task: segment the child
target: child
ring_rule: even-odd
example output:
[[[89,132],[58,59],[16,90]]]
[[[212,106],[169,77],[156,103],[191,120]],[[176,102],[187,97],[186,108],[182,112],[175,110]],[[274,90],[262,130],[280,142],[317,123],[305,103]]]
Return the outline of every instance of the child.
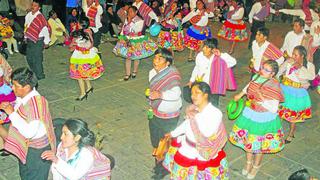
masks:
[[[4,102],[8,102],[12,103],[14,102],[16,98],[14,93],[11,88],[5,81],[4,76],[4,72],[2,68],[0,66],[0,103]],[[9,122],[9,119],[7,115],[4,111],[0,110],[0,124],[3,124]]]
[[[0,15],[0,37],[1,37],[3,41],[7,43],[7,47],[10,55],[14,54],[13,53],[12,48],[12,44],[14,49],[14,52],[20,52],[18,51],[17,42],[15,38],[14,37],[14,33],[12,28],[11,28],[9,19]]]
[[[193,70],[192,75],[188,84],[189,88],[195,81],[201,81],[205,82],[210,85],[211,92],[212,94],[212,98],[210,98],[212,104],[218,107],[219,103],[219,95],[225,95],[227,89],[230,90],[236,90],[237,87],[233,72],[231,68],[236,65],[236,59],[232,57],[226,53],[221,53],[218,47],[218,40],[214,38],[204,41],[204,45],[201,52],[197,54],[196,60],[196,64]]]

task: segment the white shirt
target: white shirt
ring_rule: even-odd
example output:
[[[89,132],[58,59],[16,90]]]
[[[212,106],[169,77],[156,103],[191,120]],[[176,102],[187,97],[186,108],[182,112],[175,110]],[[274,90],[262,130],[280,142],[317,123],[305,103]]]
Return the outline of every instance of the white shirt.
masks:
[[[299,34],[294,33],[294,31],[289,31],[291,32],[288,32],[285,38],[283,45],[281,49],[282,52],[287,51],[288,55],[291,56],[292,56],[292,54],[293,50],[296,46],[301,45],[302,40],[305,34],[305,32],[303,31]]]
[[[207,13],[206,11],[202,17],[201,17],[200,21],[199,21],[195,24],[198,26],[203,26],[201,27],[207,26],[208,22],[208,20],[209,18],[214,16],[213,12]],[[199,14],[200,12],[200,10],[195,10],[197,11],[192,11],[182,19],[182,24],[183,24],[188,21],[193,17]]]
[[[192,11],[196,9],[196,4],[197,0],[189,0],[190,8],[191,12]]]
[[[195,64],[196,63],[191,75],[190,82],[195,82],[197,77],[199,78],[203,76],[203,81],[209,84],[210,78],[211,69],[211,65],[213,58],[214,55],[213,55],[209,58],[208,58],[205,56],[204,56],[203,52],[199,52],[196,58]],[[227,63],[227,67],[230,68],[236,65],[236,59],[226,53],[221,53],[221,58]]]
[[[168,90],[162,92],[161,102],[158,108],[158,111],[165,113],[170,113],[178,111],[182,107],[181,90],[179,86],[176,86]],[[149,73],[149,81],[156,75],[158,74],[155,69],[152,69]],[[166,69],[165,67],[162,71],[165,69]]]
[[[39,38],[44,37],[44,44],[48,45],[51,40],[50,37],[49,32],[47,27],[46,26],[40,31],[39,36]],[[31,13],[33,12],[30,12],[26,15],[25,20],[25,28],[28,28],[31,24],[34,19],[39,13],[40,15],[40,11],[38,11],[34,14]]]
[[[57,163],[52,163],[51,170],[51,171],[53,175],[53,180],[63,180],[67,179],[72,180],[77,180],[81,179],[84,175],[86,175],[93,165],[94,160],[93,155],[87,148],[84,147],[79,151],[74,152],[70,157],[66,159],[67,161],[73,159],[75,159],[71,164],[69,164],[65,161],[60,158],[62,157],[58,157],[58,159]],[[65,149],[66,156],[68,157],[68,151],[69,150]],[[76,160],[75,157],[76,158],[76,154],[78,156]]]
[[[255,15],[255,14],[259,13],[262,8],[262,6],[260,2],[256,2],[252,7],[252,8],[248,16],[249,18],[249,23],[252,23],[253,21],[253,19],[261,21],[264,21],[264,19],[259,19],[253,15]],[[275,10],[270,7],[270,13],[275,13]]]
[[[255,39],[252,44],[253,63],[254,69],[257,71],[259,71],[261,66],[261,62],[263,57],[263,55],[270,43],[271,42],[265,41],[260,47],[256,41]],[[282,55],[280,58],[275,61],[277,61],[279,66],[283,63],[284,59],[284,58]]]
[[[240,8],[231,16],[231,20],[241,20],[243,18],[244,14],[244,8],[242,7]],[[230,6],[229,11],[235,10],[234,9],[234,7],[232,6]]]
[[[102,26],[101,20],[103,12],[103,10],[101,6],[102,5],[98,5],[97,12],[95,19],[95,27],[90,27],[90,30],[91,28],[94,33],[95,33],[99,31],[99,28],[103,27]],[[86,5],[84,9],[85,13],[87,14],[89,9],[90,8]],[[95,3],[94,3],[90,6],[95,6]]]
[[[306,16],[303,10],[301,9],[280,9],[279,12],[281,12],[285,14],[296,16],[298,16],[303,20],[305,20]],[[312,21],[318,21],[319,19],[318,12],[317,14],[314,10],[310,9],[311,14],[312,18]],[[304,29],[306,30],[310,30],[310,27],[306,24],[305,23]]]
[[[295,72],[290,73],[290,70],[292,66],[288,61],[286,61],[280,66],[279,70],[278,77],[283,74],[292,81],[304,84],[309,82],[307,81],[309,80],[313,80],[315,77],[315,67],[313,63],[309,62],[307,64],[307,68],[303,66],[299,69],[294,71]]]
[[[320,28],[320,21],[318,20],[319,21],[314,21],[311,26],[310,33],[313,37],[313,41],[312,46],[315,47],[320,46],[320,34],[316,34],[315,31],[315,27],[316,29],[319,25]]]
[[[144,26],[144,22],[143,20],[139,20],[135,22],[131,21],[130,24],[130,29],[129,31],[133,33],[137,33],[142,32]],[[124,24],[125,25],[129,24],[128,23],[128,21],[126,18]],[[122,27],[121,34],[122,36],[123,34],[123,29]],[[129,37],[132,38],[141,38],[139,37]]]
[[[152,12],[151,10],[149,14],[148,14],[150,18],[156,20],[154,21],[159,22],[159,18],[157,16],[154,12],[153,9]],[[141,5],[142,5],[143,1],[141,1],[138,3],[134,2],[132,5],[136,7],[137,7],[138,11]]]
[[[23,98],[17,97],[15,106],[14,107],[14,112],[9,115],[9,119],[11,120],[12,126],[13,126],[26,138],[31,139],[35,139],[43,137],[45,134],[46,136],[46,129],[44,124],[38,119],[33,120],[30,122],[29,123],[24,120],[17,112],[18,108],[22,105],[24,105],[33,97],[39,95],[39,93],[34,89],[28,94],[24,97]]]
[[[204,136],[209,137],[211,136],[218,131],[219,126],[222,121],[223,116],[221,111],[210,103],[208,103],[208,105],[200,112],[195,115],[195,119],[200,131]],[[183,135],[185,135],[178,139],[181,140],[181,146],[178,151],[184,156],[190,159],[198,159],[204,161],[206,161],[199,153],[196,148],[195,148],[191,146],[186,142],[186,138],[192,142],[196,142],[196,140],[193,132],[191,128],[190,121],[189,119],[186,119],[183,123],[178,126],[175,130],[171,132],[172,137],[177,137]]]

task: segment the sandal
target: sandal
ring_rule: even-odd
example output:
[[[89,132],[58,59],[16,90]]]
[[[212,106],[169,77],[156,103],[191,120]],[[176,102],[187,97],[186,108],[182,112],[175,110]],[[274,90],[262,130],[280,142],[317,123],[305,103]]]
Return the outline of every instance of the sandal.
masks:
[[[137,72],[132,72],[131,76],[133,80],[135,77],[136,79]]]
[[[131,77],[131,73],[130,75],[124,75],[126,76],[122,79],[125,81],[128,81]]]
[[[255,173],[254,174],[248,173],[247,175],[247,179],[254,179],[258,172],[261,166],[262,165],[256,166],[254,164],[250,172],[254,169],[255,169]]]
[[[246,168],[242,169],[242,175],[245,176],[248,174],[252,167],[251,168],[252,162],[253,161],[247,161],[246,164],[250,166],[250,170],[246,170]]]
[[[290,136],[289,134],[288,136],[285,140],[285,144],[288,144],[292,142],[293,138],[295,138],[294,135]]]

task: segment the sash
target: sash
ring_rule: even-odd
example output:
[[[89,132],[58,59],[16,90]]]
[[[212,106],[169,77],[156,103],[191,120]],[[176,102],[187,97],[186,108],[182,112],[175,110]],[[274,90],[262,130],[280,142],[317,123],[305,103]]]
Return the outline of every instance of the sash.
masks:
[[[302,9],[305,15],[305,20],[304,20],[306,24],[307,24],[310,28],[313,21],[312,15],[311,12],[309,5],[310,5],[310,0],[303,0]]]
[[[270,15],[270,3],[267,2],[265,6],[262,6],[261,10],[257,13],[253,16],[257,18],[260,20],[264,21],[264,19]]]
[[[40,13],[34,18],[34,19],[26,30],[25,33],[25,37],[35,43],[38,41],[39,37],[39,35],[41,31],[44,27],[47,27],[49,32],[49,36],[51,33],[51,29],[46,20],[44,16]]]
[[[180,86],[180,81],[181,79],[180,74],[176,68],[171,66],[167,67],[167,68],[160,72],[156,75],[150,80],[150,91],[158,91],[162,92],[170,89],[176,86]],[[153,109],[158,109],[158,108],[162,101],[161,99],[158,99],[154,100],[150,100],[150,104]]]
[[[139,12],[142,17],[143,17],[144,23],[146,26],[150,26],[151,22],[151,16],[150,18],[149,14],[152,10],[149,6],[144,3],[142,3],[139,9]]]
[[[196,147],[195,147],[199,153],[204,159],[209,160],[215,157],[219,151],[223,148],[227,141],[227,134],[223,122],[221,121],[217,132],[209,137],[204,136],[199,129],[199,128],[195,119],[193,118],[191,119],[190,120],[190,124],[191,128],[196,140]]]
[[[210,75],[209,84],[211,89],[211,93],[214,94],[218,94],[225,95],[227,89],[230,90],[235,90],[237,89],[237,85],[235,79],[232,69],[233,68],[228,68],[226,62],[219,56],[214,56],[211,64],[211,68]]]
[[[90,27],[94,27],[96,26],[95,21],[96,16],[98,11],[98,6],[97,6],[94,4],[92,4],[89,8],[87,14],[88,19],[89,17],[89,25]]]
[[[28,122],[33,119],[38,119],[45,125],[46,131],[46,136],[38,139],[34,139],[30,140],[24,137],[16,128],[11,125],[9,128],[8,135],[5,140],[4,149],[5,149],[13,154],[18,157],[19,160],[24,164],[26,163],[26,159],[28,147],[38,148],[42,148],[50,144],[52,150],[55,151],[56,149],[56,140],[54,132],[53,127],[51,116],[48,110],[48,103],[46,99],[42,96],[33,96],[26,105],[22,105],[18,108],[17,112],[22,118]]]
[[[263,60],[267,60],[271,59],[272,60],[276,60],[282,57],[283,56],[283,52],[281,50],[271,43],[270,42],[264,53],[263,54]]]
[[[193,25],[197,25],[195,24],[198,23],[201,19],[204,13],[201,12],[200,14],[194,16],[190,19],[190,23]]]

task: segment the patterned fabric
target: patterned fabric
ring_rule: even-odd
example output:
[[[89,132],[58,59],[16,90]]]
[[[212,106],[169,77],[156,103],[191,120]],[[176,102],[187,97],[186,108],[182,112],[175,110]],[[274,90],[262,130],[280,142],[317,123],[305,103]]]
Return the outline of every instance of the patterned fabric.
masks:
[[[124,58],[128,58],[132,60],[138,60],[146,58],[153,55],[155,51],[156,51],[158,47],[156,43],[151,39],[146,36],[143,35],[138,38],[134,39],[129,39],[125,36],[119,36],[119,40],[113,50],[113,53],[118,56],[120,56]]]
[[[14,107],[14,102],[16,99],[16,97],[10,86],[9,86],[5,84],[4,85],[0,87],[0,103],[5,102],[10,102]],[[6,123],[10,122],[8,115],[2,110],[0,110],[0,125]],[[4,89],[8,89],[9,92],[6,92],[4,91],[8,91]]]
[[[139,13],[143,18],[144,22],[146,26],[150,26],[151,22],[151,16],[150,18],[149,14],[152,10],[147,4],[143,3],[142,3],[139,9],[138,8]]]
[[[170,66],[160,72],[156,75],[150,80],[150,91],[156,91],[163,92],[167,90],[171,89],[176,86],[180,86],[181,77],[180,74],[176,68],[172,66]],[[175,117],[179,116],[180,111],[174,112],[170,114],[161,113],[157,110],[162,101],[161,99],[157,99],[155,100],[150,100],[150,104],[152,108],[155,115],[160,118],[164,118],[166,119]]]
[[[212,37],[212,36],[210,28],[206,26],[207,27],[202,27],[191,25],[188,29],[185,37],[184,38],[184,43],[186,47],[192,50],[199,51],[202,46],[204,40],[213,38]]]
[[[270,60],[268,59],[275,60],[276,60],[282,57],[283,56],[283,52],[277,47],[271,43],[270,43],[263,54],[263,59],[266,60]]]
[[[27,122],[35,120],[40,120],[45,126],[47,134],[43,138],[29,140],[20,134],[18,130],[11,125],[8,132],[8,136],[5,140],[4,149],[5,149],[13,154],[18,157],[20,161],[24,164],[26,163],[27,150],[29,146],[30,147],[37,149],[45,148],[49,143],[53,151],[57,150],[56,149],[56,140],[53,128],[52,120],[50,114],[47,100],[42,96],[33,96],[25,105],[21,105],[16,112]]]
[[[102,76],[105,70],[105,69],[99,56],[92,47],[91,49],[87,50],[79,50],[75,49],[70,59],[70,78],[75,79],[93,80],[98,78]]]
[[[103,154],[100,151],[93,147],[89,146],[88,146],[84,148],[86,148],[92,153],[94,161],[93,160],[93,165],[91,168],[80,180],[107,180],[111,179],[111,173],[110,160]],[[57,156],[61,158],[62,160],[66,161],[66,155],[64,150],[61,146],[60,145],[57,151]]]
[[[230,142],[235,145],[243,149],[248,152],[255,153],[274,153],[278,152],[282,150],[284,146],[283,131],[280,118],[277,113],[272,113],[257,103],[252,103],[256,106],[249,105],[245,107],[241,115],[236,120],[229,137]],[[264,99],[269,100],[273,99],[283,101],[283,97],[281,91],[279,83],[275,80],[271,79],[266,82],[266,79],[259,77],[254,80],[250,82],[247,92],[247,98],[253,102],[261,102],[262,100],[254,94],[260,91]]]
[[[0,23],[0,37],[5,38],[9,38],[13,37],[14,32],[13,31],[11,27],[12,26],[7,25],[9,26],[1,25]]]
[[[253,16],[257,18],[261,21],[264,21],[266,17],[267,18],[270,14],[270,9],[271,7],[269,2],[266,2],[266,5],[264,6],[261,5],[262,7],[260,11]]]
[[[12,68],[11,67],[4,57],[0,54],[0,67],[4,72],[4,76],[3,76],[7,84],[8,83],[10,82],[10,77],[12,72]]]
[[[219,37],[230,41],[234,41],[238,42],[245,41],[248,39],[248,34],[247,32],[245,23],[241,20],[234,21],[229,19],[225,21],[222,27],[219,31],[217,35]]]
[[[232,69],[233,68],[228,68],[226,63],[221,57],[215,56],[214,55],[213,60],[211,66],[210,78],[209,83],[211,89],[211,93],[214,94],[219,94],[224,95],[226,94],[226,90],[235,90],[237,89],[237,85],[235,79]]]
[[[50,29],[50,27],[47,22],[44,16],[41,13],[37,15],[26,30],[25,33],[25,37],[35,43],[38,41],[39,37],[39,35],[41,31],[44,27],[47,27],[49,31],[49,33],[51,32]]]
[[[183,35],[183,31],[160,31],[160,33],[158,37],[158,46],[162,48],[165,48],[174,50],[181,51],[184,49],[183,40],[184,39]]]
[[[89,17],[89,25],[90,27],[94,27],[96,26],[95,21],[96,16],[98,12],[98,6],[97,6],[94,4],[92,4],[89,8],[87,14],[88,19]]]
[[[306,118],[307,119],[311,118],[312,117],[311,104],[311,100],[307,90],[303,88],[297,88],[281,84],[281,87],[284,94],[284,98],[285,100],[281,105],[279,111],[279,116],[283,119],[287,121],[295,123],[298,122],[304,122]]]

